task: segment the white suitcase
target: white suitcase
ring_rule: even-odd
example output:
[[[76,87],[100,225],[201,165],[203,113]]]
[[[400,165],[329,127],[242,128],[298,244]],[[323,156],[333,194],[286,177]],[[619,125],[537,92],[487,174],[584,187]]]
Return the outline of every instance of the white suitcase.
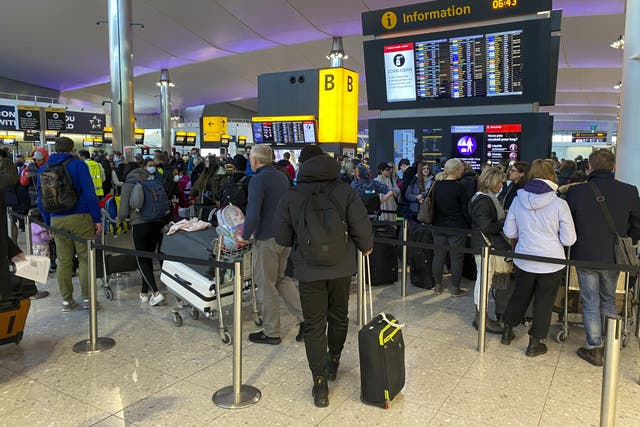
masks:
[[[162,265],[161,276],[161,280],[167,287],[170,292],[175,295],[178,301],[178,308],[182,307],[181,302],[188,304],[191,308],[190,315],[195,320],[201,312],[208,318],[213,317],[214,312],[218,311],[219,329],[222,341],[226,343],[228,335],[225,329],[222,314],[221,316],[223,299],[226,303],[232,303],[232,298],[224,298],[232,295],[233,291],[232,287],[223,288],[221,291],[221,301],[216,294],[215,287],[215,282],[200,274],[182,263],[170,261],[164,261]],[[173,320],[176,326],[181,326],[182,322],[182,318],[177,310],[173,311]]]

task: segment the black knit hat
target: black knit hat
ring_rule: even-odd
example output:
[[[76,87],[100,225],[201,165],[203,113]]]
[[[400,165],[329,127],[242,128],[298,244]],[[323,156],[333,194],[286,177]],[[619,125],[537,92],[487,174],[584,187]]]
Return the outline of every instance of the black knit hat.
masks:
[[[299,163],[303,163],[307,160],[315,156],[321,155],[324,154],[321,148],[317,145],[310,145],[306,146],[302,149],[298,159]]]
[[[245,171],[247,167],[247,159],[242,155],[240,154],[236,154],[233,159],[233,163],[234,169],[235,169],[239,171]]]

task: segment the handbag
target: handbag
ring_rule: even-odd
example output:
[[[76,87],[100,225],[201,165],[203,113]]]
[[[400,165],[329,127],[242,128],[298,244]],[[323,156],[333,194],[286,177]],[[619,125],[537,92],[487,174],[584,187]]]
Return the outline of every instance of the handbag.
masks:
[[[428,192],[418,212],[417,221],[424,224],[433,224],[435,214],[434,209],[434,205],[432,196],[433,190],[437,183],[434,182]]]
[[[591,182],[590,186],[601,209],[610,231],[614,238],[614,258],[616,263],[620,265],[625,265],[638,266],[640,263],[636,250],[633,245],[633,240],[629,237],[622,237],[617,231],[611,214],[606,204],[606,200],[595,183]]]

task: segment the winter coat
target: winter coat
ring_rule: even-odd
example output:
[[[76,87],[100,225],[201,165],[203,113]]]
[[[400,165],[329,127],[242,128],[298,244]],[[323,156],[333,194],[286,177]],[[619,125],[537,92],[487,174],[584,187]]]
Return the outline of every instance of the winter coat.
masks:
[[[128,173],[122,187],[121,198],[118,215],[119,220],[123,220],[128,217],[132,225],[136,225],[150,222],[142,218],[141,214],[135,210],[131,210],[130,205],[130,200],[132,191],[136,183],[149,179],[149,175],[145,168],[137,168]],[[157,171],[152,179],[154,179],[162,181],[162,176]]]
[[[67,165],[74,187],[78,195],[78,201],[75,207],[69,211],[56,213],[49,213],[45,211],[42,205],[41,196],[40,176],[45,167],[41,167],[38,172],[37,186],[38,192],[38,208],[46,224],[50,226],[50,218],[78,214],[90,214],[95,224],[101,223],[102,219],[100,209],[93,182],[87,165],[82,161],[76,158],[70,153],[53,153],[48,160],[47,164],[56,164],[64,162],[69,158],[73,158]]]
[[[577,240],[571,251],[571,258],[577,260],[614,263],[613,236],[610,232],[600,206],[595,199],[590,183],[595,183],[604,197],[607,206],[613,218],[616,229],[621,236],[630,236],[634,242],[640,239],[640,201],[637,188],[632,185],[615,180],[612,174],[606,171],[594,171],[589,174],[587,183],[576,184],[571,186],[568,191],[566,197],[578,235]]]
[[[294,266],[294,275],[299,281],[304,282],[350,277],[357,270],[356,259],[356,247],[364,252],[373,248],[373,232],[365,207],[356,192],[347,184],[338,180],[339,166],[332,158],[326,155],[319,155],[306,160],[299,168],[297,186],[290,189],[282,200],[278,208],[274,226],[276,230],[276,243],[286,247],[293,247],[292,258]],[[345,214],[349,234],[348,253],[336,266],[322,267],[308,264],[297,245],[297,225],[303,212],[306,195],[332,186],[334,201]]]
[[[518,191],[518,196],[513,202],[508,212],[503,229],[506,236],[510,238],[517,238],[518,242],[515,249],[516,253],[562,259],[566,257],[563,246],[572,246],[576,240],[576,231],[568,204],[557,196],[554,189],[549,186],[546,181],[535,179],[526,183],[524,188]],[[514,264],[519,268],[527,272],[545,274],[561,270],[566,267],[560,264],[552,264],[526,260],[514,259]]]
[[[378,175],[374,180],[379,182],[383,184],[389,188],[394,193],[394,197],[391,197],[381,204],[381,209],[384,211],[390,211],[395,213],[385,213],[381,214],[380,219],[384,221],[396,221],[396,213],[398,206],[396,201],[400,194],[400,190],[397,185],[391,177],[383,177],[382,175]]]
[[[469,203],[469,199],[465,187],[461,182],[452,180],[442,180],[434,183],[434,188],[432,194],[434,209],[434,226],[464,229],[469,227],[471,223],[468,207]]]
[[[471,247],[477,248],[487,245],[482,234],[488,239],[492,247],[498,250],[511,250],[511,245],[505,239],[501,232],[505,219],[498,219],[498,213],[495,205],[489,196],[481,193],[476,193],[469,203],[469,209],[472,223]]]
[[[478,181],[478,175],[474,172],[467,172],[458,180],[464,187],[466,191],[467,195],[469,199],[476,193]]]
[[[274,224],[274,219],[276,210],[280,201],[287,193],[291,186],[288,177],[269,164],[259,168],[250,180],[247,207],[242,239],[249,240],[253,234],[255,240],[266,240],[276,236],[277,228]]]
[[[523,181],[522,179],[519,183],[514,182],[510,182],[504,191],[499,195],[499,199],[502,203],[504,210],[508,211],[510,208],[520,189],[523,188]]]

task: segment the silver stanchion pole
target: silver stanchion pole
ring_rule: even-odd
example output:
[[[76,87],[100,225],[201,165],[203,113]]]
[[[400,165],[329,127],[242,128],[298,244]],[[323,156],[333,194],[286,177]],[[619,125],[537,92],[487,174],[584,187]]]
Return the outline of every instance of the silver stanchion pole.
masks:
[[[602,387],[600,417],[600,427],[613,427],[615,423],[617,388],[619,366],[620,348],[620,344],[622,328],[622,320],[619,316],[615,317],[608,316],[606,319],[606,335]]]
[[[403,243],[402,252],[402,265],[401,288],[402,286],[401,293],[402,299],[406,298],[407,286],[407,248],[406,244],[408,239],[408,222],[405,218],[403,221],[402,232],[403,233],[402,238]]]
[[[27,214],[24,218],[25,235],[26,241],[26,253],[29,255],[33,255],[32,237],[31,226],[31,218],[29,214]]]
[[[483,246],[481,254],[480,288],[478,324],[478,352],[485,353],[486,324],[486,316],[488,296],[489,259],[490,255],[488,246]]]
[[[215,392],[212,397],[213,402],[218,406],[227,409],[238,409],[248,407],[257,403],[261,398],[261,394],[260,390],[252,386],[242,384],[242,281],[241,262],[235,262],[234,292],[234,326],[233,349],[233,385],[225,387]]]
[[[91,354],[101,352],[112,348],[115,344],[115,340],[111,338],[98,336],[97,314],[96,263],[96,255],[92,240],[87,240],[88,260],[88,272],[90,300],[89,327],[90,325],[89,339],[78,342],[73,346],[73,351],[82,354]]]
[[[357,251],[357,312],[357,324],[360,329],[364,324],[364,300],[363,302],[364,294],[364,264],[363,255],[361,251]]]

